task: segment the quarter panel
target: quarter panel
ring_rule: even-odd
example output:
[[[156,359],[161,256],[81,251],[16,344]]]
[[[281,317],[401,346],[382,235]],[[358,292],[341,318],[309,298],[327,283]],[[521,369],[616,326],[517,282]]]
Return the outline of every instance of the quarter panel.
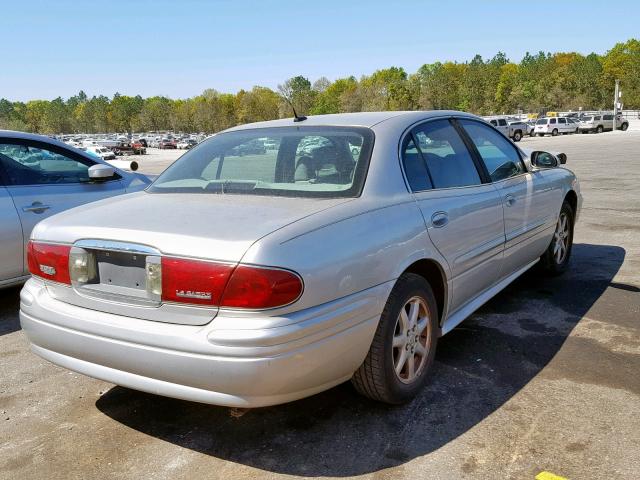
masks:
[[[404,202],[383,206],[354,215],[292,237],[287,238],[286,231],[267,237],[253,245],[243,257],[242,262],[286,267],[298,272],[304,280],[305,288],[301,299],[291,307],[296,310],[317,305],[340,298],[395,279],[412,263],[423,258],[432,258],[442,265],[444,261],[433,247],[426,232],[422,218],[415,201],[407,194]],[[393,282],[392,281],[379,306],[381,312]]]

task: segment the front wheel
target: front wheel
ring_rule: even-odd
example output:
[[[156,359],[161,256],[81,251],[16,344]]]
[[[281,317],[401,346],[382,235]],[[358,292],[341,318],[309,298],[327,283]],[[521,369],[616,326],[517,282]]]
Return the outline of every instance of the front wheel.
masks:
[[[553,237],[549,246],[541,258],[542,268],[548,273],[552,275],[560,275],[567,269],[572,249],[574,224],[574,213],[570,204],[566,200],[562,206],[557,222],[555,231]]]
[[[400,276],[390,294],[383,311],[369,351],[363,363],[352,377],[352,382],[358,392],[374,400],[394,404],[400,404],[411,400],[424,387],[434,359],[437,341],[440,334],[437,305],[430,285],[424,278],[415,274],[407,273]]]
[[[621,125],[621,129],[622,131],[626,131],[628,128],[628,123],[624,123]]]

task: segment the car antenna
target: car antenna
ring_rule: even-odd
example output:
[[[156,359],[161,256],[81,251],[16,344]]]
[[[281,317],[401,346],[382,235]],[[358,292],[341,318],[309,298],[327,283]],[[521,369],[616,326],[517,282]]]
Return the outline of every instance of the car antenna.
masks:
[[[308,118],[305,116],[298,116],[298,115],[292,102],[288,99],[286,99],[293,111],[294,117],[293,121],[296,122],[300,122],[305,120]]]

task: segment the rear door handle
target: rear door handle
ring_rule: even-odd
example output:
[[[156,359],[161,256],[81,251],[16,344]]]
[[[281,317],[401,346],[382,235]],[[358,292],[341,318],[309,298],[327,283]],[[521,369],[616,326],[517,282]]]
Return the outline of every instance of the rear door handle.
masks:
[[[33,202],[31,206],[26,206],[21,209],[25,212],[42,213],[46,210],[52,208],[50,207],[52,206],[43,204],[40,202]]]
[[[431,220],[434,227],[439,228],[443,227],[448,224],[449,219],[448,218],[448,214],[445,212],[437,212],[432,215]]]
[[[505,201],[506,205],[510,207],[514,205],[516,203],[516,199],[513,195],[509,194],[505,196]]]

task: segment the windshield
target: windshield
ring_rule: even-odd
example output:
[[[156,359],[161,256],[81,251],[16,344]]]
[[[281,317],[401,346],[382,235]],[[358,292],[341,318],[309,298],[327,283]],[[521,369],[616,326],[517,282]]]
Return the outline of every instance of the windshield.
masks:
[[[370,129],[354,127],[315,127],[294,126],[243,130],[219,134],[197,145],[166,170],[147,190],[153,193],[197,193],[242,194],[316,197],[354,197],[360,194],[364,181],[373,144],[373,133]]]

